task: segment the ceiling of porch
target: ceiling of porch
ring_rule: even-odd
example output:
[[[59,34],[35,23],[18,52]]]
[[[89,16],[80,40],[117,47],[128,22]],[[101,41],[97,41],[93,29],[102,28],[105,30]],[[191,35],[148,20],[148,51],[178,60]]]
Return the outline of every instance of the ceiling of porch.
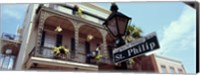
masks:
[[[90,34],[93,36],[95,37],[93,38],[97,38],[102,40],[103,37],[101,33],[97,28],[93,27],[90,25],[84,25],[79,28],[79,32],[80,34],[79,35],[85,37]],[[83,35],[81,35],[81,34],[82,34]]]
[[[47,18],[45,22],[46,27],[47,25],[55,27],[55,28],[60,25],[62,27],[60,28],[66,29],[72,31],[74,31],[74,27],[72,23],[67,19],[60,17],[56,16],[52,16],[52,17]]]

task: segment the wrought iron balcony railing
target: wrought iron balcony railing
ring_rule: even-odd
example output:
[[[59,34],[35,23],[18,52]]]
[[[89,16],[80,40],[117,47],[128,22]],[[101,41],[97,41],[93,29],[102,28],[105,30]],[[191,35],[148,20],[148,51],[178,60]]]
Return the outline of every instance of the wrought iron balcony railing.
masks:
[[[83,61],[79,62],[81,61],[76,61],[76,58],[72,58],[70,54],[65,55],[61,57],[56,56],[53,52],[53,49],[48,47],[40,47],[40,52],[39,50],[38,55],[35,55],[35,48],[33,48],[33,50],[29,53],[29,57],[34,56],[43,58],[54,59],[58,60],[69,61],[83,63],[95,65],[97,65],[97,61],[93,60],[90,61],[90,63],[84,62],[86,61]],[[82,55],[85,56],[86,58],[86,55]]]
[[[72,12],[77,12],[72,10],[74,10],[74,7],[66,4],[53,4],[46,7],[53,9],[54,10],[56,10],[60,12],[72,15],[77,16],[79,15],[77,15]],[[91,13],[87,11],[82,10],[82,16],[78,16],[80,17],[87,20],[97,23],[101,25],[102,25],[105,20],[105,18],[102,18],[102,17]],[[36,9],[36,14],[40,12],[38,11],[44,6],[46,5],[40,4],[37,10]]]

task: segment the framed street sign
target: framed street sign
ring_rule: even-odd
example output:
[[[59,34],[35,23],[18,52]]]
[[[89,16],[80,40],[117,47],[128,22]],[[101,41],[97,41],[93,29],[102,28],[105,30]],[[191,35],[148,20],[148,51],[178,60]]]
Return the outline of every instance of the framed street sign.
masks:
[[[144,54],[146,53],[157,49],[160,48],[158,40],[156,36],[156,33],[154,32],[150,34],[149,34],[146,36],[136,40],[132,42],[120,47],[113,50],[113,59],[114,63],[118,63],[126,60],[130,58],[132,58],[139,55]]]

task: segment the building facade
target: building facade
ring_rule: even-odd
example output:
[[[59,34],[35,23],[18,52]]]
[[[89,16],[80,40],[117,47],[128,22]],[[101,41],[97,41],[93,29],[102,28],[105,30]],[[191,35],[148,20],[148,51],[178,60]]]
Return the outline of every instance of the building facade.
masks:
[[[4,49],[4,41],[1,41],[1,49],[2,57],[5,56],[0,61],[4,60],[6,54],[6,50],[13,50],[9,55],[14,57],[11,61],[13,60],[12,67],[8,69],[17,70],[57,70],[70,71],[79,70],[86,71],[84,70],[97,71],[108,71],[116,70],[116,65],[112,61],[112,52],[115,38],[108,32],[107,28],[103,26],[103,23],[108,16],[112,12],[102,8],[94,4],[88,3],[75,3],[73,4],[29,4],[23,26],[19,31],[20,35],[19,36],[18,42],[11,42],[15,46]],[[163,57],[155,55],[151,55],[147,56],[143,55],[133,59],[136,63],[132,64],[127,63],[128,71],[135,72],[141,72],[164,73],[173,73],[173,67],[174,69],[174,73],[181,73],[181,70],[184,74],[185,72],[183,65],[178,61],[173,61]],[[63,56],[63,58],[56,58],[54,51],[54,47],[62,46],[68,49],[69,53]],[[100,48],[99,53],[103,56],[98,60],[88,56],[95,52],[98,47]],[[167,67],[165,72],[163,66]],[[80,10],[76,10],[77,6]],[[169,64],[163,62],[171,62]],[[0,62],[1,66],[4,64]]]
[[[186,73],[185,69],[183,65],[180,61],[167,57],[166,57],[159,55],[152,54],[152,55],[145,56],[141,56],[137,57],[138,58],[134,61],[137,61],[133,64],[131,69],[130,70],[132,71],[139,72],[156,73],[172,73],[170,74],[179,73],[184,74]]]
[[[107,30],[102,24],[110,12],[110,11],[101,8],[95,5],[86,3],[81,4],[33,4],[29,5],[24,23],[23,31],[21,34],[23,39],[19,54],[21,59],[17,60],[16,70],[27,69],[51,69],[70,70],[99,70],[98,64],[111,64],[108,48],[108,47],[111,43],[112,46],[113,38],[108,32],[107,34]],[[58,46],[61,45],[68,48],[70,52],[69,53],[64,60],[62,59],[54,59],[54,54],[52,49],[57,46]],[[101,51],[99,52],[101,53],[103,58],[97,61],[97,60],[87,57],[88,53],[94,52],[97,47],[97,44],[100,44]],[[74,14],[74,10],[72,9],[76,6],[74,5],[78,5],[81,9],[82,14],[81,15]],[[57,27],[61,27],[63,31],[59,32],[54,31]],[[89,37],[92,37],[92,39],[88,40]],[[98,15],[94,15],[95,13],[99,13]]]

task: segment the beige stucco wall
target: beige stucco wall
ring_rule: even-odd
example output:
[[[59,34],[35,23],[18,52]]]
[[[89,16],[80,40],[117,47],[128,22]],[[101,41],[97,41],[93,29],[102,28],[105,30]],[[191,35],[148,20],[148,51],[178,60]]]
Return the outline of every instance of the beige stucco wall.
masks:
[[[165,59],[165,58],[156,57],[155,60],[156,58],[156,64],[157,62],[158,69],[160,73],[162,72],[161,65],[165,65],[167,70],[167,73],[170,73],[170,67],[174,67],[175,71],[175,73],[179,73],[178,70],[178,69],[182,69],[184,73],[186,73],[183,67],[182,68],[182,63],[178,61],[174,60]]]
[[[30,35],[30,39],[27,46],[26,54],[28,55],[32,50],[35,46],[36,42],[36,36],[37,38],[36,34],[38,29],[34,27],[36,25],[32,25],[31,34]]]
[[[30,49],[28,49],[32,46],[33,46],[35,45],[30,45],[32,44],[34,44],[29,42],[31,41],[29,40],[31,36],[34,36],[30,34],[32,33],[33,22],[35,21],[33,21],[35,14],[35,12],[38,6],[38,4],[29,4],[29,6],[27,10],[26,16],[23,24],[22,39],[22,41],[20,49],[18,58],[19,58],[21,59],[17,59],[15,70],[23,70],[24,68],[24,64],[27,58],[27,56],[26,56]],[[31,44],[29,45],[28,45],[29,43]]]

